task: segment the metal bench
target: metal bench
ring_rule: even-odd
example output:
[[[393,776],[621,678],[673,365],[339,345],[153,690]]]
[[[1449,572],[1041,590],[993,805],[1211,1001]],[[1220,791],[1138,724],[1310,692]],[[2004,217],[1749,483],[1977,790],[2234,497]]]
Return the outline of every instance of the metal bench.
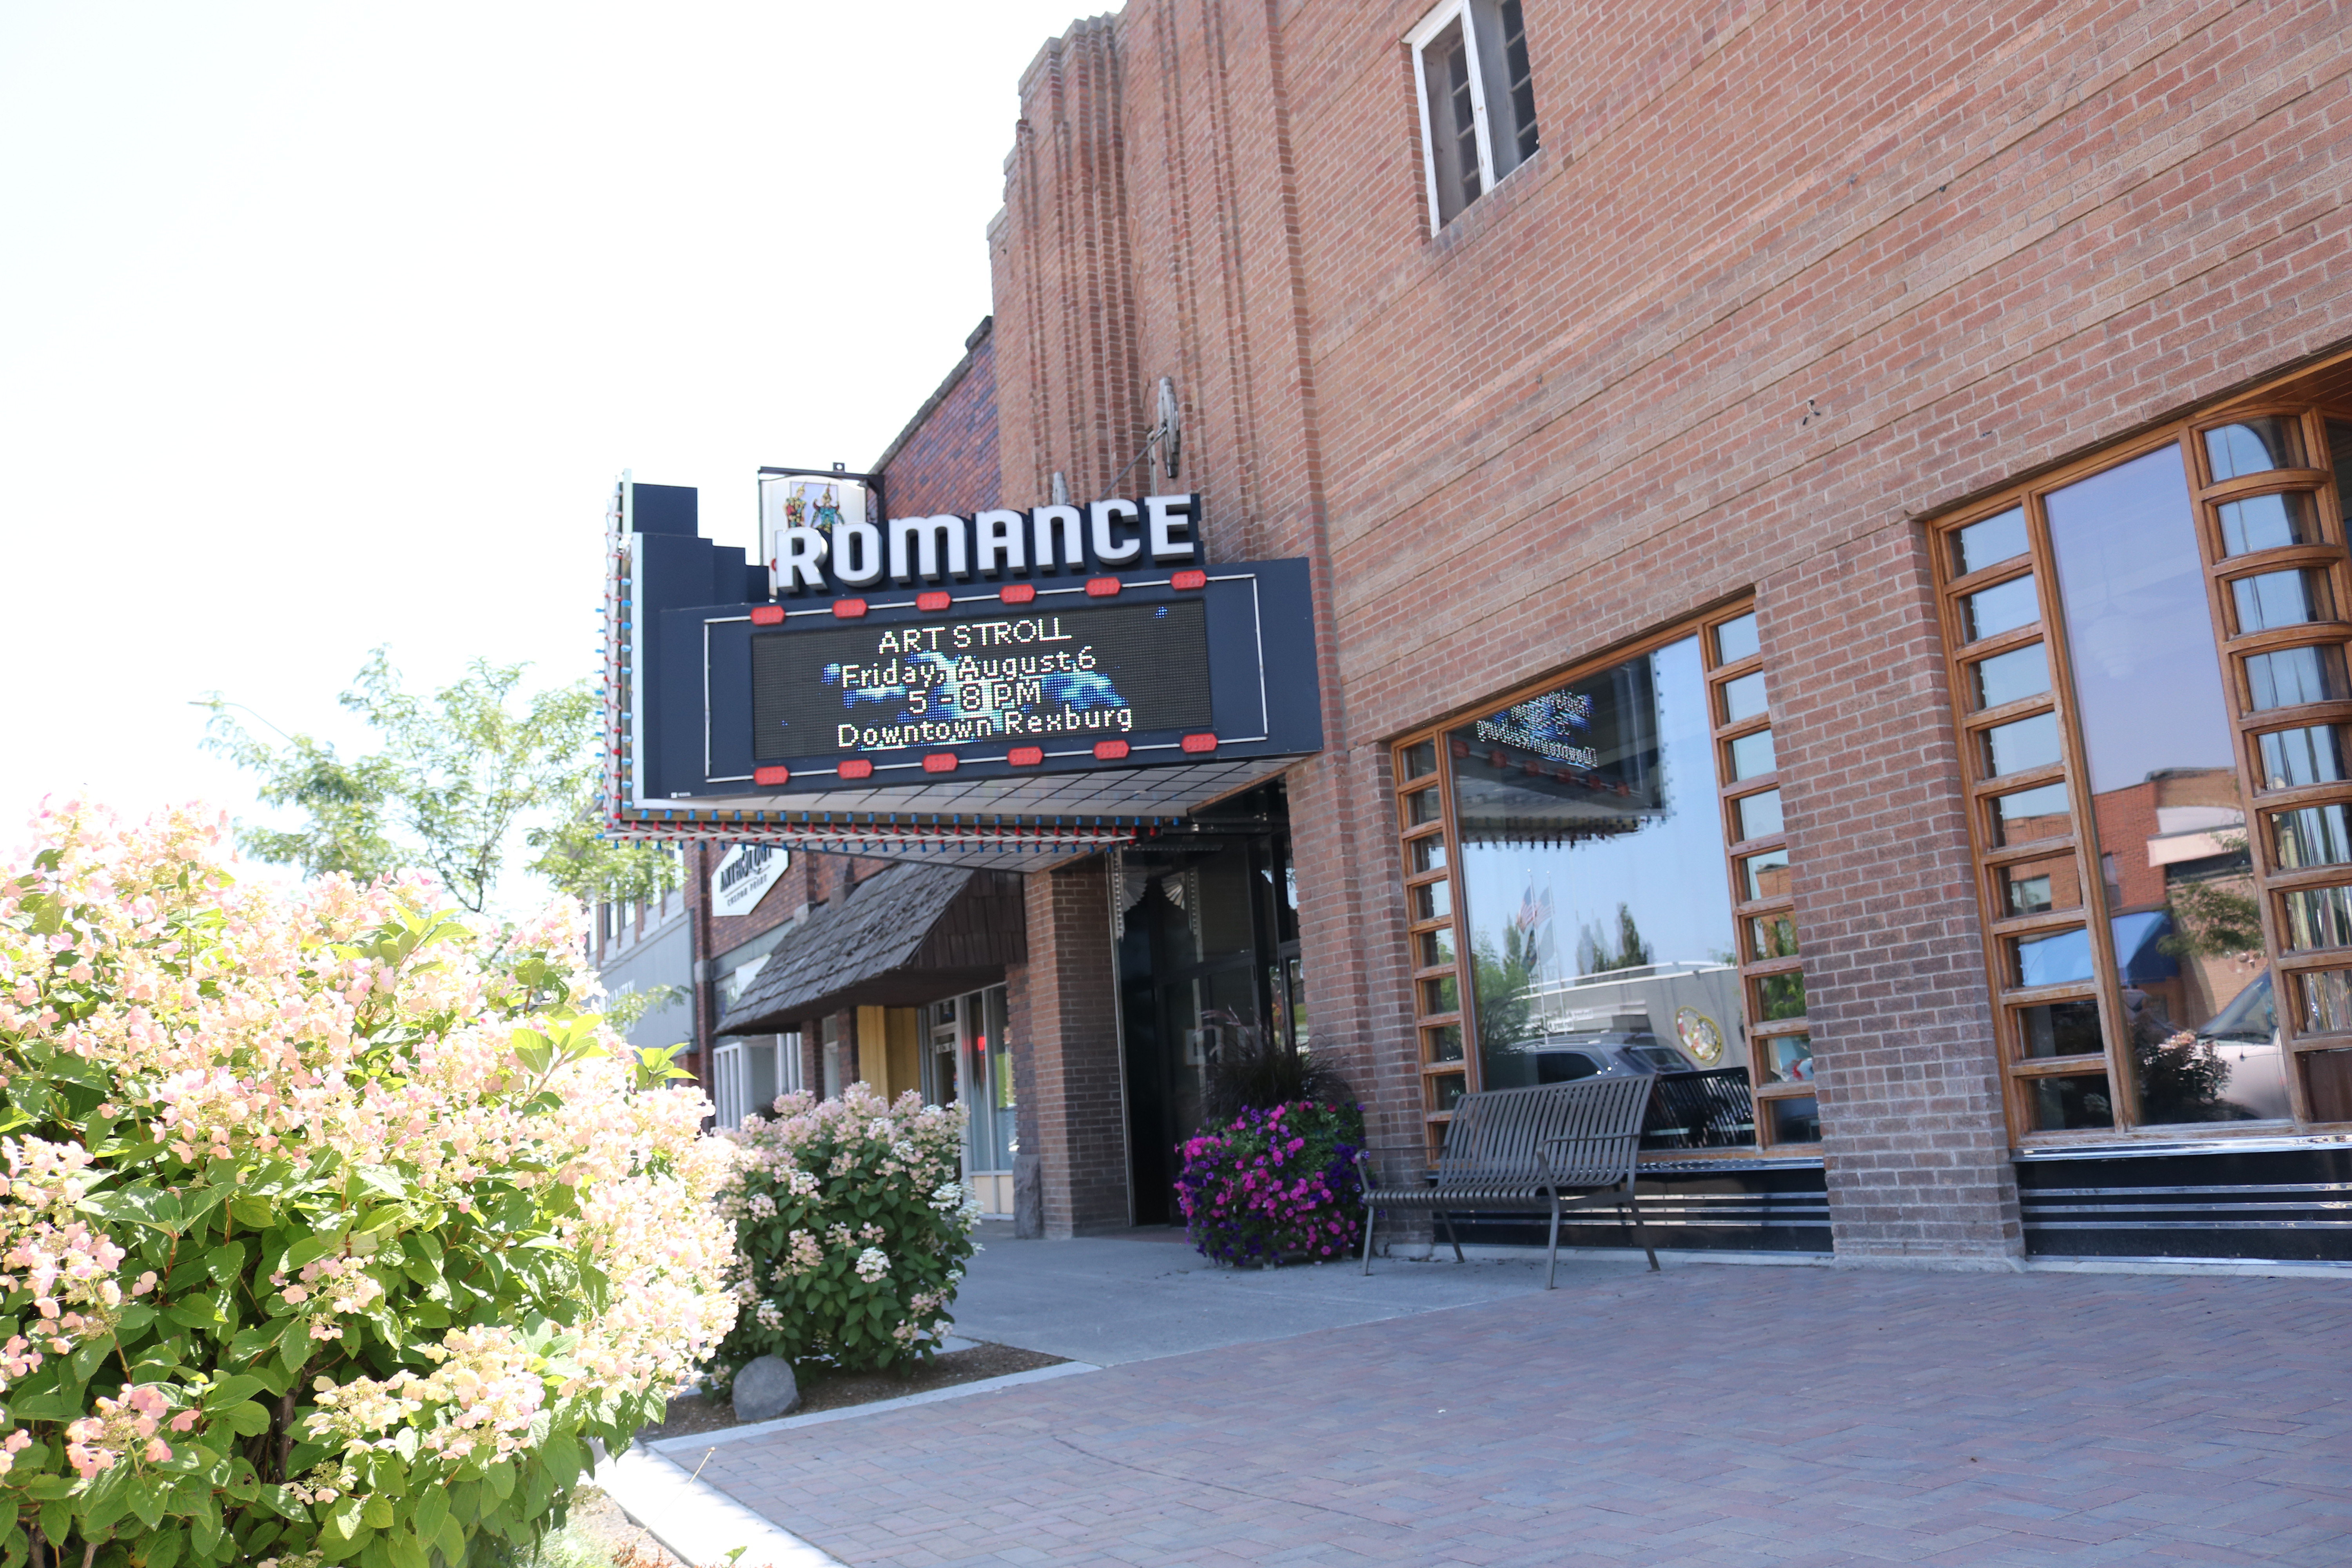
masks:
[[[1450,1219],[1451,1209],[1542,1212],[1549,1215],[1549,1250],[1545,1286],[1553,1289],[1560,1217],[1567,1210],[1613,1206],[1655,1270],[1660,1267],[1635,1205],[1635,1166],[1643,1120],[1654,1081],[1651,1076],[1593,1077],[1569,1083],[1471,1094],[1456,1103],[1438,1163],[1415,1185],[1383,1186],[1370,1171],[1366,1175],[1363,1273],[1370,1273],[1378,1209],[1433,1208],[1460,1262],[1465,1260]]]
[[[1734,1068],[1697,1071],[1665,1072],[1656,1075],[1643,1129],[1642,1148],[1655,1151],[1751,1146],[1755,1143],[1755,1114],[1747,1068]]]

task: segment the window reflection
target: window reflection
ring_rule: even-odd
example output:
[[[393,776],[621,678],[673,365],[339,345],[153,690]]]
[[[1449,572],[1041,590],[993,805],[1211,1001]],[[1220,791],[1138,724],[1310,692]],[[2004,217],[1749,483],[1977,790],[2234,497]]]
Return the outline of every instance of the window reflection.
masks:
[[[1814,1076],[1813,1059],[1808,1033],[1772,1037],[1759,1043],[1767,1082],[1811,1082]]]
[[[2344,781],[2347,750],[2343,727],[2324,725],[2293,729],[2263,735],[2258,742],[2267,788],[2279,789]]]
[[[2095,974],[2088,932],[2081,928],[2041,937],[2011,940],[2012,962],[2012,984],[2026,988],[2089,981]]]
[[[1771,731],[1762,730],[1734,739],[1729,743],[1731,767],[1735,781],[1754,778],[1775,771],[1777,764]]]
[[[2352,973],[2341,969],[2308,972],[2299,977],[2305,1001],[2305,1031],[2312,1033],[2334,1033],[2352,1029]]]
[[[1738,1060],[1745,1031],[1706,684],[1698,639],[1694,636],[1452,731],[1457,836],[1475,994],[1476,1041],[1486,1087],[1502,1089],[1556,1080],[1579,1060],[1591,1071],[1696,1070]],[[1777,851],[1749,858],[1742,869],[1758,896],[1785,887],[1787,854]]]
[[[2231,584],[2238,619],[2238,630],[2241,636],[2275,627],[2334,619],[2334,614],[2327,575],[2324,571],[2300,569],[2259,574],[2236,580]]]
[[[2044,645],[2036,643],[1982,660],[1970,667],[1975,707],[1980,709],[1994,708],[2049,691],[2050,678]]]
[[[2352,888],[2339,886],[2291,891],[2284,897],[2284,946],[2297,950],[2352,945]]]
[[[2320,536],[2309,497],[2302,492],[2285,492],[2227,503],[2219,508],[2225,555],[2232,557],[2259,551],[2315,543]]]
[[[2021,507],[1963,528],[1953,533],[1954,575],[1965,575],[2026,553],[2029,545],[2024,511]]]
[[[2086,1000],[2040,1005],[2017,1010],[2022,1056],[2034,1058],[2100,1054],[2104,1047],[2096,1003]]]
[[[2204,441],[2215,482],[2273,469],[2303,467],[2300,421],[2293,416],[2263,416],[2247,418],[2204,432]]]
[[[2073,831],[2066,789],[2063,784],[2052,784],[1993,797],[1992,804],[1996,844],[2005,847],[2064,837]]]
[[[1769,789],[1738,799],[1737,809],[1739,838],[1744,841],[1780,836],[1784,827],[1780,792],[1777,789]]]
[[[2026,916],[2081,907],[2081,887],[2074,856],[2070,852],[2010,863],[1999,871],[2004,890],[2004,912],[2011,917]]]
[[[2276,862],[2284,870],[2352,861],[2352,808],[2342,805],[2326,805],[2270,815]]]
[[[1785,913],[1750,918],[1749,924],[1751,959],[1759,961],[1799,956],[1798,938],[1792,918]]]
[[[2096,837],[2112,917],[2105,935],[2120,984],[2122,1047],[2136,1077],[2142,1124],[2242,1120],[2284,1114],[2284,1070],[2275,1036],[2259,1024],[2262,940],[2220,663],[2206,630],[2211,620],[2185,473],[2177,450],[2166,447],[2052,493],[2046,502]],[[2289,437],[2276,421],[2253,420],[2207,434],[2217,476],[2269,467]],[[2067,1126],[2110,1124],[2104,1079],[2040,1080],[2036,1110]]]
[[[2044,713],[1984,730],[1985,774],[1995,777],[2028,771],[2058,763],[2063,755],[2057,721],[2054,713]]]
[[[1964,642],[1971,643],[2038,622],[2040,612],[2035,579],[2030,574],[2005,582],[1964,597],[1961,601]]]
[[[1785,897],[1790,892],[1789,857],[1786,850],[1775,850],[1745,858],[1739,864],[1746,901]]]
[[[1821,1140],[1818,1100],[1811,1095],[1773,1099],[1764,1102],[1770,1110],[1774,1141],[1779,1143],[1817,1142]]]
[[[2257,711],[2316,702],[2344,700],[2347,692],[2342,647],[2335,645],[2290,648],[2247,657],[2245,663],[2252,707]]]
[[[1767,706],[1764,675],[1760,670],[1725,683],[1722,689],[1725,707],[1724,722],[1734,723],[1765,713]]]
[[[2105,1074],[2097,1074],[2033,1079],[2029,1090],[2032,1113],[2036,1131],[2065,1131],[2108,1128],[2114,1126],[2114,1113]]]
[[[1721,623],[1715,628],[1718,663],[1724,665],[1735,664],[1756,654],[1759,647],[1756,616],[1752,612]]]

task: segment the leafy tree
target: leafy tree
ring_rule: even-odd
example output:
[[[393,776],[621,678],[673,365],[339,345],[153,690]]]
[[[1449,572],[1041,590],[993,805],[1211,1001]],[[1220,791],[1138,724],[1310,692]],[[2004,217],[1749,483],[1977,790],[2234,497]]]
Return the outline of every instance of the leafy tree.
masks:
[[[677,881],[677,861],[664,849],[605,838],[596,799],[602,775],[597,701],[585,680],[523,695],[524,664],[495,664],[478,657],[459,679],[425,697],[405,689],[384,647],[378,647],[339,700],[377,733],[381,749],[358,760],[344,760],[331,744],[298,732],[277,745],[257,737],[230,713],[241,706],[214,693],[199,704],[211,711],[206,745],[262,777],[258,795],[266,805],[296,808],[307,819],[295,828],[240,827],[239,846],[257,859],[297,867],[311,878],[340,872],[364,882],[392,870],[419,868],[433,874],[460,907],[478,914],[487,907],[518,836],[534,856],[528,868],[583,903],[655,898]]]
[[[2263,942],[2259,906],[2243,879],[2185,881],[2168,889],[2175,931],[2158,942],[2158,949],[2170,956],[2185,958],[2210,957],[2260,951]]]
[[[1589,923],[1581,930],[1579,944],[1580,967],[1582,973],[1592,974],[1645,966],[1654,963],[1654,956],[1627,905],[1621,902],[1617,919],[1618,931],[1613,943],[1605,930]]]
[[[1505,928],[1503,946],[1498,950],[1490,938],[1482,935],[1473,946],[1478,1047],[1491,1072],[1501,1053],[1535,1033],[1535,1003],[1529,993],[1538,963],[1531,932],[1515,923]]]

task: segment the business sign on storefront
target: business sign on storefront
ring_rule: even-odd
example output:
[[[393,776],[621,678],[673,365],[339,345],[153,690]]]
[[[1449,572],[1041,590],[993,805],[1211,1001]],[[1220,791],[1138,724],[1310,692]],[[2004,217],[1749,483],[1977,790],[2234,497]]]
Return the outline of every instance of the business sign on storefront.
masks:
[[[710,904],[714,915],[737,916],[751,912],[790,866],[790,851],[782,847],[772,844],[736,845],[726,851],[710,877]]]
[[[1105,816],[1162,820],[1321,747],[1319,700],[1307,563],[1297,559],[1215,563],[1203,557],[1202,498],[1190,494],[1107,498],[1081,503],[888,519],[863,476],[794,472],[762,476],[758,560],[701,539],[689,490],[670,514],[625,486],[615,544],[613,675],[618,807],[625,816],[717,814],[748,826],[809,811],[868,813],[874,827],[898,826],[942,801],[1048,826]],[[1055,777],[1141,774],[1157,781],[1090,789]]]

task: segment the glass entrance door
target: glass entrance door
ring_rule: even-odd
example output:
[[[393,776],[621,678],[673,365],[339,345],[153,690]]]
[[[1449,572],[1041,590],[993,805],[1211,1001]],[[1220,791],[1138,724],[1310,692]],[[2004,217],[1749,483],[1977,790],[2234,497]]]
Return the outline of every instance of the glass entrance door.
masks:
[[[1123,909],[1118,952],[1126,1060],[1131,1187],[1137,1225],[1179,1224],[1173,1184],[1181,1162],[1177,1147],[1201,1129],[1210,1069],[1217,1053],[1245,1032],[1267,1031],[1286,1045],[1304,1033],[1303,996],[1297,970],[1296,896],[1288,861],[1288,838],[1276,817],[1269,831],[1234,834],[1181,847],[1163,843],[1123,855],[1120,876]]]

